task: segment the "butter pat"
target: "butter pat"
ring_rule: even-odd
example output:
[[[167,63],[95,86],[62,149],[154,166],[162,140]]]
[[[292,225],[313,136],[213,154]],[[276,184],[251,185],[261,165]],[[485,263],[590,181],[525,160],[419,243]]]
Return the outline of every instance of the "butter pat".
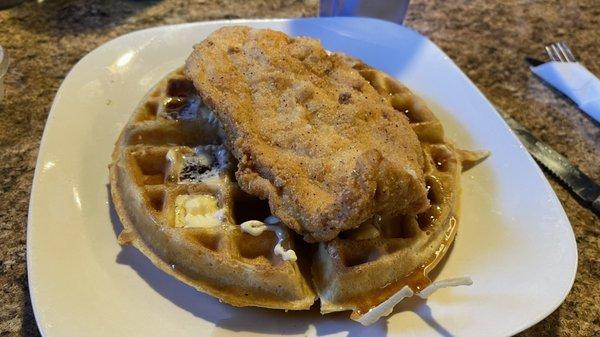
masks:
[[[220,226],[224,216],[224,210],[218,207],[217,199],[211,195],[178,195],[175,201],[175,227],[186,228],[208,228]]]

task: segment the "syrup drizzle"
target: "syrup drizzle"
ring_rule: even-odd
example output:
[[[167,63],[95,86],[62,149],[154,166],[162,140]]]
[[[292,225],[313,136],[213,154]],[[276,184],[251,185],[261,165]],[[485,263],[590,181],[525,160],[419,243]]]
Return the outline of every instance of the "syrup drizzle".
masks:
[[[356,306],[351,315],[351,319],[357,319],[375,307],[379,305],[406,286],[408,286],[415,294],[424,289],[432,283],[428,276],[429,272],[439,263],[444,256],[453,241],[457,231],[457,221],[456,216],[450,216],[449,223],[442,242],[428,263],[422,265],[409,274],[405,277],[395,282],[389,284],[375,291],[371,294],[365,297],[365,301]]]

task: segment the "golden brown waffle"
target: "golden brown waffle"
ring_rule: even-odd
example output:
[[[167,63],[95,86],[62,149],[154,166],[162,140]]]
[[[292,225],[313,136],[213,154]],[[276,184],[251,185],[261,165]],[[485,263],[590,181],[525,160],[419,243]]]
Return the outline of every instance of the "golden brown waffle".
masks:
[[[405,286],[417,293],[429,284],[428,274],[445,254],[456,234],[460,175],[463,161],[470,166],[483,158],[486,154],[466,152],[457,149],[445,139],[442,125],[422,101],[396,80],[354,59],[346,58],[398,112],[406,114],[420,141],[426,160],[424,170],[432,207],[422,214],[371,219],[356,229],[344,232],[328,243],[308,244],[282,225],[286,239],[283,244],[287,249],[296,249],[298,262],[284,261],[274,253],[276,238],[272,231],[255,237],[240,230],[239,224],[247,220],[261,220],[270,215],[268,204],[242,192],[234,181],[235,164],[224,146],[224,135],[214,115],[205,107],[180,69],[168,75],[142,101],[125,127],[115,147],[110,173],[113,202],[124,227],[118,241],[132,244],[150,258],[155,265],[189,285],[236,306],[255,306],[283,309],[308,309],[316,298],[314,288],[321,299],[321,313],[348,310],[353,310],[352,318],[357,319]],[[212,195],[224,213],[220,226],[209,228],[180,228],[176,219],[176,206],[177,195]],[[187,166],[200,163],[207,164],[201,169]]]
[[[313,279],[321,301],[321,313],[338,311],[353,310],[352,318],[357,319],[407,285],[416,293],[431,283],[427,275],[441,259],[453,241],[457,227],[457,214],[462,161],[461,152],[445,139],[442,125],[422,101],[396,80],[354,59],[346,58],[357,71],[400,113],[406,114],[413,129],[417,134],[426,159],[424,170],[431,206],[426,212],[416,215],[403,215],[392,218],[376,217],[356,229],[344,232],[331,242],[320,244],[312,266]],[[478,161],[485,153],[473,154],[469,158]]]
[[[232,163],[228,152],[223,146],[223,136],[217,121],[209,110],[205,108],[196,93],[191,82],[184,78],[182,69],[178,69],[163,80],[144,98],[125,127],[115,147],[110,173],[112,200],[124,227],[119,237],[121,244],[130,243],[144,253],[158,267],[182,281],[227,303],[238,306],[256,306],[281,309],[307,309],[314,303],[315,295],[298,262],[284,261],[274,253],[276,238],[273,232],[268,231],[256,237],[241,231],[238,224],[246,220],[263,219],[271,214],[267,204],[242,192],[237,186],[232,175]],[[211,196],[206,198],[217,201],[220,216],[215,227],[180,227],[178,202],[198,195]],[[282,228],[285,240],[281,244],[289,250],[295,247],[288,228]]]

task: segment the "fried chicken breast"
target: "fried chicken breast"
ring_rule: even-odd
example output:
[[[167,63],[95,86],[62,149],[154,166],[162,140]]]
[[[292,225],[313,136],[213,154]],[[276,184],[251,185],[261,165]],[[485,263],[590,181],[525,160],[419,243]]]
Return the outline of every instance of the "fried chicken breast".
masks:
[[[414,214],[424,211],[429,206],[423,172],[424,159],[417,137],[410,127],[406,116],[390,107],[371,85],[354,70],[343,55],[327,53],[317,40],[302,37],[294,38],[273,30],[259,30],[246,27],[226,27],[217,30],[196,46],[186,62],[186,72],[206,104],[215,111],[224,128],[230,149],[239,162],[236,177],[241,188],[246,192],[268,200],[272,213],[310,242],[332,240],[342,231],[356,227],[374,215]]]

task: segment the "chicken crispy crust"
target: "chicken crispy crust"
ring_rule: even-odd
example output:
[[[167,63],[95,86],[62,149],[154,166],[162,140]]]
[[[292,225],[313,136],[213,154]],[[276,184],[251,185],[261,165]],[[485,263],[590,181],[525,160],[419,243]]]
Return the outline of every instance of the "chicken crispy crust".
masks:
[[[340,54],[328,54],[317,40],[303,37],[293,38],[277,31],[252,29],[247,27],[225,27],[216,31],[195,47],[186,64],[186,71],[205,103],[215,111],[226,132],[230,149],[239,162],[236,177],[241,188],[246,192],[268,200],[272,213],[310,242],[332,240],[339,232],[353,228],[376,215],[415,214],[425,210],[429,206],[423,172],[424,158],[416,135],[410,127],[406,116],[393,109],[359,73],[351,67],[350,59]]]

